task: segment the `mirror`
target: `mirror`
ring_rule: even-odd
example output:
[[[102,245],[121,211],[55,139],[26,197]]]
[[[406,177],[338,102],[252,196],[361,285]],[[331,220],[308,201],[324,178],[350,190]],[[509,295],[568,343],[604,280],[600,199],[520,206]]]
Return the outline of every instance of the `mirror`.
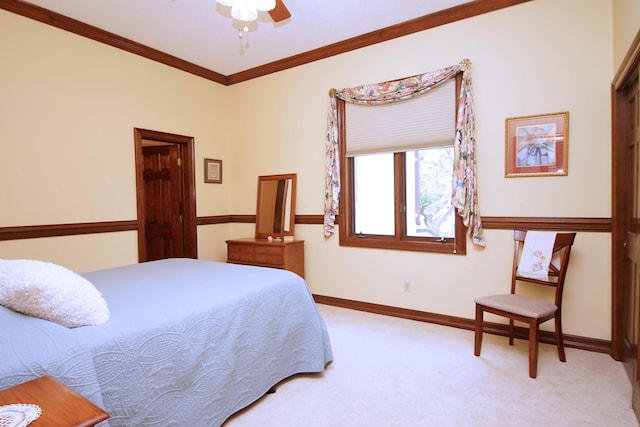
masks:
[[[260,238],[293,236],[295,219],[296,179],[296,174],[283,174],[279,175],[258,176],[258,188],[256,218],[256,238]]]

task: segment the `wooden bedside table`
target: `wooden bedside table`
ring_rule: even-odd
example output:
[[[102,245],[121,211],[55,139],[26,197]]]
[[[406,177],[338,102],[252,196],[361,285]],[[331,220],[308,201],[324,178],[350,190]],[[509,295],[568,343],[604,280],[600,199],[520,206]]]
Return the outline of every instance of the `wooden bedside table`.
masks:
[[[60,382],[50,376],[44,376],[0,391],[0,405],[19,404],[36,404],[41,408],[42,412],[39,418],[30,423],[28,427],[48,427],[52,426],[69,427],[79,427],[92,426],[109,418],[109,414]]]

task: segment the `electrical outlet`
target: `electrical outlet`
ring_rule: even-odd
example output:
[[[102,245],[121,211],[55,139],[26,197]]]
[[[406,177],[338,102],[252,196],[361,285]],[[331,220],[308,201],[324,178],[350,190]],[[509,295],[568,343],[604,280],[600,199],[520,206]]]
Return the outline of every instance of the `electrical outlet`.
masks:
[[[411,292],[411,285],[410,281],[405,280],[404,283],[404,292]]]

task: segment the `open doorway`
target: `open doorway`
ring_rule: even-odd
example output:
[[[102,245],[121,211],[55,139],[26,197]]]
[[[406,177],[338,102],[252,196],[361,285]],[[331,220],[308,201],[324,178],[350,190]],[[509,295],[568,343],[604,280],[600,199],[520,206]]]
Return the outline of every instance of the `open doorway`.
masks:
[[[194,138],[190,137],[143,129],[134,128],[135,161],[136,167],[136,186],[139,262],[168,258],[183,257],[197,258],[195,183],[194,150]]]

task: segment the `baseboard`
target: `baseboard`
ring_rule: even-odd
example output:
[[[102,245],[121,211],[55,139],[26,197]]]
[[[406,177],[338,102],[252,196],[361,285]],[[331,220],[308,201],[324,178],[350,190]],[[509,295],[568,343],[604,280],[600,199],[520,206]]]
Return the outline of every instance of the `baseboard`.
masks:
[[[475,330],[475,320],[471,319],[390,306],[352,300],[313,294],[316,303],[334,306],[361,311],[419,321],[468,330]],[[611,354],[611,341],[564,334],[564,345],[568,347],[607,354]],[[489,322],[485,322],[484,332],[507,337],[508,333],[508,325]],[[555,334],[548,331],[540,331],[540,342],[555,345]],[[528,339],[528,328],[516,326],[513,331],[516,339]]]

